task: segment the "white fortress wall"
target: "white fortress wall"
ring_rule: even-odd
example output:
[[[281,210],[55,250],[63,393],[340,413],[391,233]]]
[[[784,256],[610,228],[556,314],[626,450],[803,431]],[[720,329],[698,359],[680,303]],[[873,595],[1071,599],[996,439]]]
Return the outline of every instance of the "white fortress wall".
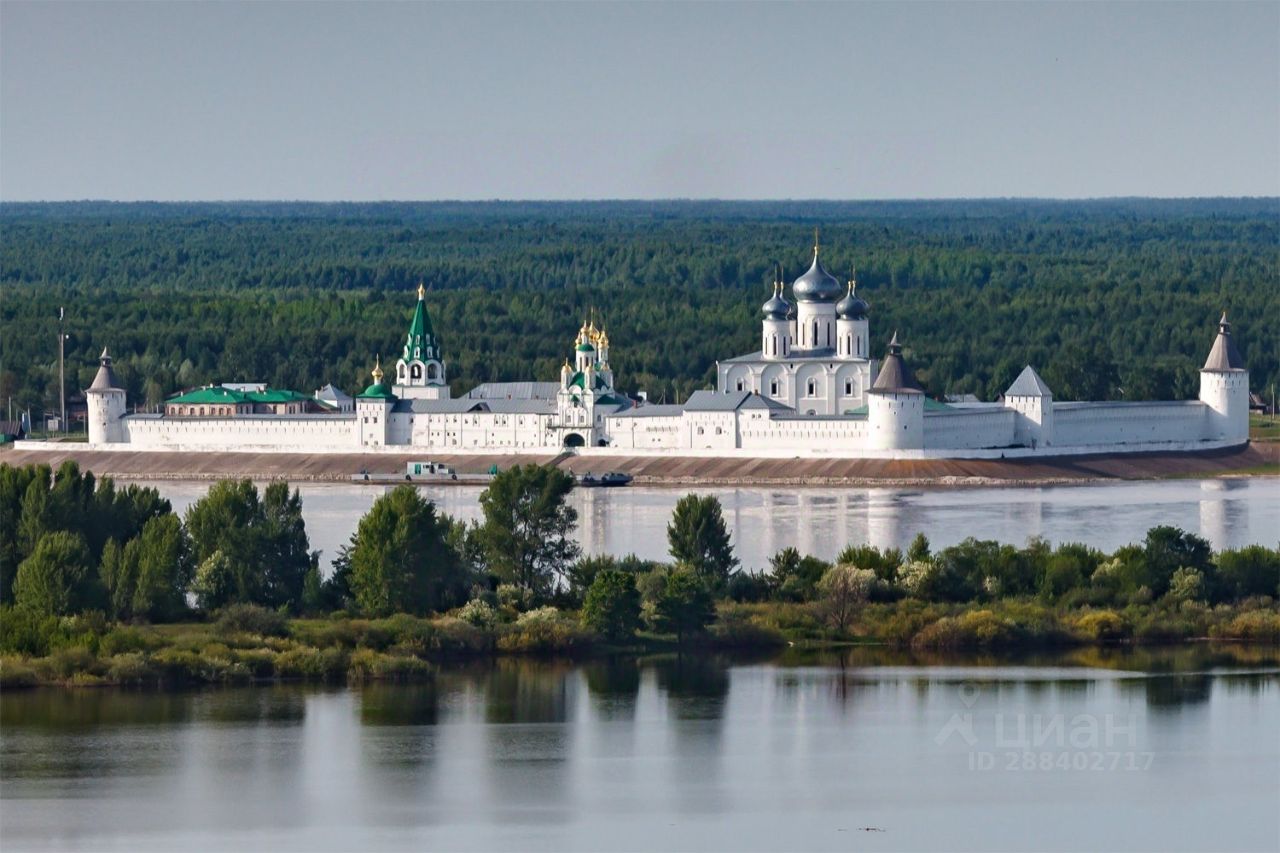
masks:
[[[860,451],[867,449],[868,425],[865,417],[857,416],[834,417],[768,416],[761,412],[749,412],[744,415],[740,424],[742,450],[756,452],[775,450],[802,452],[815,447],[825,447],[835,455],[853,450]]]
[[[956,449],[1004,448],[1014,445],[1018,413],[1010,409],[994,406],[979,408],[963,408],[950,411],[924,412],[924,449],[931,450],[943,448]]]
[[[357,445],[354,432],[355,418],[349,415],[262,415],[258,416],[242,415],[234,417],[184,418],[148,416],[131,416],[123,418],[124,449],[203,450],[273,450],[303,452],[314,450],[351,450]]]
[[[1060,447],[1110,446],[1178,442],[1196,442],[1206,437],[1208,407],[1198,401],[1171,401],[1167,402],[1099,402],[1053,403],[1054,429],[1053,445]]]

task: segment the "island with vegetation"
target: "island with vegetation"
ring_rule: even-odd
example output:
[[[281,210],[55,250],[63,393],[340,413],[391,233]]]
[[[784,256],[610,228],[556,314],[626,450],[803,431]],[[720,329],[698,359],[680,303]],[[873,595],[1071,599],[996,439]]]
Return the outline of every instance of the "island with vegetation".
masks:
[[[480,497],[484,520],[465,524],[442,514],[411,485],[398,486],[376,500],[325,577],[309,545],[299,493],[280,480],[259,488],[249,480],[220,480],[180,517],[154,489],[99,479],[68,461],[55,472],[47,466],[0,466],[0,684],[8,688],[48,683],[75,685],[177,685],[298,679],[355,681],[428,677],[442,659],[518,654],[584,655],[872,643],[920,649],[1014,649],[1095,644],[1168,643],[1207,639],[1280,644],[1280,550],[1259,545],[1213,552],[1206,540],[1173,527],[1153,527],[1141,541],[1106,554],[1086,545],[1032,540],[1023,547],[971,539],[935,552],[922,534],[905,550],[849,547],[831,563],[786,547],[757,572],[739,566],[718,499],[691,493],[678,501],[668,527],[670,562],[582,554],[575,538],[576,512],[566,501],[574,479],[555,467],[524,464],[498,473]]]

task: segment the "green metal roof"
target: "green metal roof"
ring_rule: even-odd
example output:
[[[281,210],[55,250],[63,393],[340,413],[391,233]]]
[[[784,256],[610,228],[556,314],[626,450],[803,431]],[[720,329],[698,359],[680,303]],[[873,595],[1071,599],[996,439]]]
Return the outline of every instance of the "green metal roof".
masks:
[[[403,350],[402,356],[404,361],[439,359],[440,355],[430,318],[425,306],[424,295],[421,290]]]
[[[356,397],[361,398],[374,398],[389,399],[393,400],[397,399],[396,395],[392,392],[391,388],[387,383],[383,382],[370,385]]]
[[[587,343],[582,343],[577,345],[576,350],[580,352],[593,352],[594,348],[591,344]]]
[[[311,396],[284,389],[266,389],[260,392],[248,392],[231,389],[221,386],[211,386],[197,389],[171,397],[166,402],[176,404],[269,404],[295,402],[315,402]]]

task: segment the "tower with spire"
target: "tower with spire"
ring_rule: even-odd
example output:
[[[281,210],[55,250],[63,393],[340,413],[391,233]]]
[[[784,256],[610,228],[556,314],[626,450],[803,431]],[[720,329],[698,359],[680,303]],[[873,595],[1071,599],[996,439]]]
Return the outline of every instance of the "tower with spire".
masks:
[[[868,420],[869,446],[876,450],[918,450],[924,447],[924,414],[925,396],[902,354],[902,348],[895,330],[887,348],[887,352],[878,375],[868,393]]]
[[[85,390],[88,420],[88,440],[90,444],[119,443],[125,441],[123,419],[126,413],[126,393],[116,376],[112,367],[112,360],[105,346],[100,357],[100,367],[90,387]]]
[[[1207,414],[1206,437],[1212,440],[1232,441],[1242,443],[1248,440],[1249,387],[1248,371],[1235,343],[1225,311],[1218,322],[1218,332],[1208,357],[1200,372],[1200,401],[1205,404]]]
[[[425,305],[425,287],[420,281],[417,293],[418,299],[400,358],[396,364],[394,392],[398,397],[410,399],[448,399],[450,395],[445,363]]]

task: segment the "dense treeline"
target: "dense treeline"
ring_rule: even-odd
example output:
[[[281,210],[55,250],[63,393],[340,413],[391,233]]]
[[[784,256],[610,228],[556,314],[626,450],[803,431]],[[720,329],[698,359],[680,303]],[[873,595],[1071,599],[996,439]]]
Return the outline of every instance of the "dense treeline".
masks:
[[[813,226],[821,224],[826,266],[841,276],[856,263],[878,345],[899,328],[919,377],[933,393],[999,394],[1025,363],[1036,364],[1060,398],[1175,398],[1192,396],[1219,310],[1230,311],[1255,389],[1269,387],[1280,375],[1275,326],[1280,318],[1280,202],[1267,199],[1063,202],[1025,201],[826,203],[637,202],[441,204],[1,204],[0,394],[34,410],[56,403],[56,311],[67,305],[69,388],[86,387],[102,346],[110,346],[134,404],[155,403],[179,388],[210,381],[261,381],[308,391],[330,381],[349,390],[364,386],[374,353],[396,354],[419,279],[431,287],[430,306],[457,391],[488,380],[554,378],[573,334],[591,307],[606,319],[613,344],[611,359],[624,386],[669,399],[713,382],[715,359],[750,351],[758,344],[758,311],[776,261],[793,277],[808,261]]]
[[[122,682],[175,679],[213,681],[257,677],[403,677],[423,673],[430,656],[503,652],[577,653],[598,645],[776,645],[788,640],[849,642],[860,637],[924,647],[998,646],[1179,640],[1209,636],[1280,643],[1280,551],[1259,545],[1213,553],[1206,540],[1172,527],[1153,527],[1142,542],[1106,554],[1083,545],[1032,540],[1023,548],[970,539],[934,553],[922,534],[904,551],[852,545],[831,563],[785,548],[760,572],[740,568],[718,500],[688,494],[678,502],[667,529],[671,563],[579,554],[576,511],[565,502],[574,481],[557,468],[526,465],[500,472],[481,498],[483,520],[466,525],[443,515],[412,486],[402,485],[377,499],[324,579],[308,543],[298,493],[279,481],[260,492],[250,481],[219,481],[180,518],[153,489],[116,487],[65,463],[54,476],[47,466],[0,467],[0,654],[18,655],[0,662],[0,682],[11,685],[84,676]],[[183,635],[139,631],[132,625],[212,621],[214,628]]]

